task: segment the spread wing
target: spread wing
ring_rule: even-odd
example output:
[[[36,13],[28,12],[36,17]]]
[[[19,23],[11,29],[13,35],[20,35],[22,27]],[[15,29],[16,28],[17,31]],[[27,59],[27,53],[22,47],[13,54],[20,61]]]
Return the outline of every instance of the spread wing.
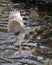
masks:
[[[21,30],[24,30],[24,26],[22,18],[19,11],[12,11],[9,16],[9,21],[7,27],[8,31],[15,32],[17,32]]]

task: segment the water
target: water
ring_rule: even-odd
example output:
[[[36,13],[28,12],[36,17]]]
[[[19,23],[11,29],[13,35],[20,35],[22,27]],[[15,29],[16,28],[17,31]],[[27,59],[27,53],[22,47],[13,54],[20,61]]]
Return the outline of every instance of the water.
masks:
[[[8,1],[3,0],[2,4],[0,6],[2,8],[4,8],[2,9],[6,11],[2,11],[2,13],[0,15],[0,65],[49,65],[47,64],[52,65],[52,53],[51,46],[52,48],[51,43],[51,41],[49,45],[48,46],[47,41],[45,45],[44,41],[46,40],[46,38],[44,39],[44,35],[48,33],[45,32],[50,31],[49,27],[47,27],[46,26],[46,24],[45,26],[46,22],[43,23],[43,19],[39,18],[38,12],[36,12],[34,8],[31,8],[27,10],[22,6],[22,7],[20,6],[24,4],[19,3],[15,4],[13,4],[10,10],[10,6],[8,2]],[[35,28],[36,27],[37,28],[36,31],[33,32],[27,35],[23,41],[22,46],[23,50],[21,54],[20,55],[19,48],[19,44],[17,44],[16,40],[17,36],[13,35],[15,34],[8,33],[7,28],[8,19],[9,13],[11,10],[16,8],[17,10],[17,6],[20,10],[22,18],[23,16],[25,26],[28,27],[34,27]],[[35,11],[37,14],[32,15]],[[44,30],[44,32],[42,34],[40,33]],[[7,6],[9,7],[9,9],[7,9]],[[46,27],[46,28],[47,29],[43,29],[45,28]],[[52,39],[52,37],[49,38]],[[8,3],[8,5],[6,4]],[[5,7],[6,9],[4,9]],[[42,44],[43,42],[44,44]],[[33,17],[34,16],[36,17]]]

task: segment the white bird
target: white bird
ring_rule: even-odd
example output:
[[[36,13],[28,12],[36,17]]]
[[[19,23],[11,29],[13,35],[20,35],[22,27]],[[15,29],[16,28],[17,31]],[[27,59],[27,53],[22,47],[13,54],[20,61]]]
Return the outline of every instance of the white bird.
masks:
[[[9,16],[9,20],[7,26],[8,31],[9,31],[13,33],[17,33],[15,32],[19,33],[17,41],[18,45],[19,43],[19,49],[21,53],[22,51],[22,49],[21,44],[26,34],[27,34],[31,31],[33,30],[29,28],[27,28],[25,27],[23,21],[21,14],[20,16],[20,11],[12,11]]]

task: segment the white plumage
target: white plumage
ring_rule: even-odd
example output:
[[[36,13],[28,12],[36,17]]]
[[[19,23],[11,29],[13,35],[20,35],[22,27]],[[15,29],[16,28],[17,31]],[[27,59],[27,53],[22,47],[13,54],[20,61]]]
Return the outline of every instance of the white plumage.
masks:
[[[8,31],[9,31],[13,33],[21,31],[20,32],[18,36],[17,43],[18,43],[20,48],[20,53],[22,50],[21,44],[26,34],[30,32],[28,31],[32,31],[33,30],[29,28],[25,28],[24,23],[23,25],[23,20],[20,14],[20,11],[12,11],[9,15],[9,19],[7,27]]]

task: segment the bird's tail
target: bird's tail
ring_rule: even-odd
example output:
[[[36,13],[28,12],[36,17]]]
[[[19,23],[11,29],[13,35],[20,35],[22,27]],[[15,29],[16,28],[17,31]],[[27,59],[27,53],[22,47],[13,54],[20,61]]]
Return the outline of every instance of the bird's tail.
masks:
[[[26,33],[30,34],[28,33],[31,32],[35,31],[37,27],[27,27],[26,29]]]

